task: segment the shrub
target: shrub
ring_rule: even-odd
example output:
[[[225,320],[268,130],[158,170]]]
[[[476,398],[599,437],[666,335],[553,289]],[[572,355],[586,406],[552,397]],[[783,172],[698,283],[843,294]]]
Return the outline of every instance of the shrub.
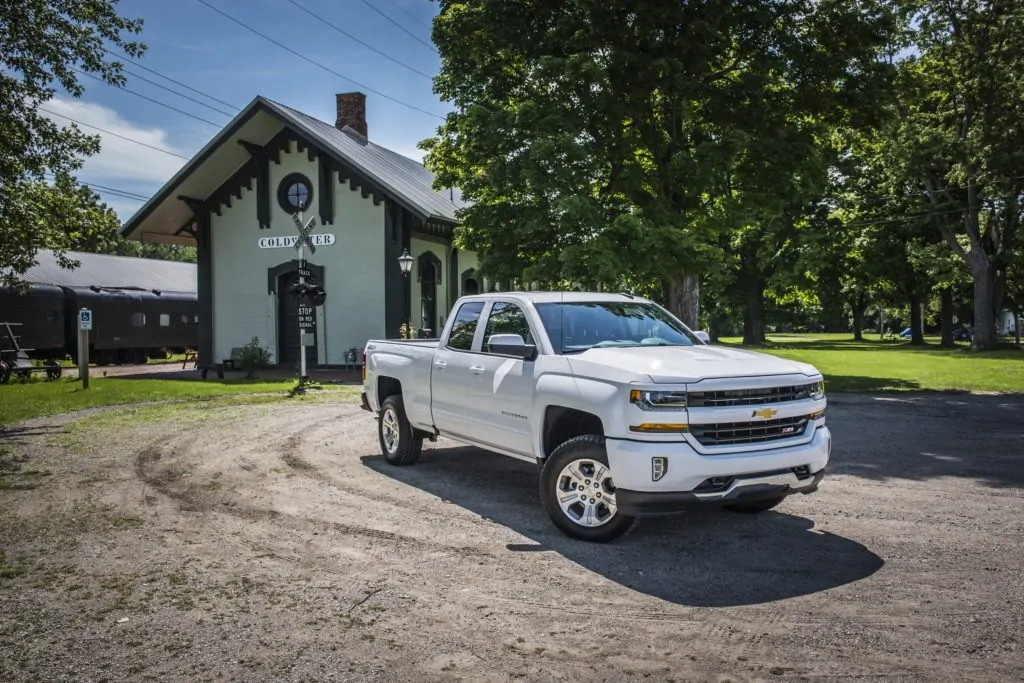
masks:
[[[245,377],[252,380],[255,376],[255,371],[269,366],[271,354],[269,350],[261,347],[258,337],[254,336],[249,343],[242,347],[237,364],[239,368],[245,371]]]

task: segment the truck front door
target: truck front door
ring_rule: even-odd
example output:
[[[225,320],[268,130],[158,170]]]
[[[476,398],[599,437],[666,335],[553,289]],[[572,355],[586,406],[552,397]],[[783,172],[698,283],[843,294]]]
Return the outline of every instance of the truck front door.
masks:
[[[474,440],[521,455],[533,455],[530,420],[528,418],[532,405],[535,384],[534,362],[491,352],[488,345],[489,338],[497,334],[518,334],[529,344],[535,344],[536,337],[522,308],[515,302],[498,300],[493,302],[487,315],[483,333],[475,346],[470,367],[469,395],[467,408]]]

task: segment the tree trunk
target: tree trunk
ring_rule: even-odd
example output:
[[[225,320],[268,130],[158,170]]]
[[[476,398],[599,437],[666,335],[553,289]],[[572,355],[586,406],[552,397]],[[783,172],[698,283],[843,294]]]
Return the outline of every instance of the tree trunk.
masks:
[[[973,291],[973,299],[974,329],[972,341],[972,349],[979,351],[992,350],[996,348],[997,342],[995,331],[995,317],[993,307],[995,295],[995,275],[994,268],[985,255],[981,255],[971,259],[971,269],[974,282]]]
[[[756,278],[751,278],[748,285],[744,321],[743,344],[759,346],[765,343],[766,339],[764,331],[764,289],[763,282]]]
[[[953,320],[953,293],[951,288],[943,288],[940,293],[941,301],[940,323],[941,325],[941,346],[946,347],[955,347]]]
[[[853,315],[853,328],[854,340],[859,341],[863,341],[864,316],[867,305],[865,296],[861,294],[855,297],[851,302],[851,307]]]
[[[921,301],[921,296],[917,294],[910,296],[910,309],[911,345],[924,345],[923,326],[923,321]]]
[[[682,274],[672,279],[668,284],[668,309],[688,327],[694,330],[698,330],[700,281],[699,276],[692,274]]]
[[[1021,347],[1021,329],[1020,312],[1016,307],[1013,311],[1014,320],[1014,324],[1016,347],[1019,348]]]

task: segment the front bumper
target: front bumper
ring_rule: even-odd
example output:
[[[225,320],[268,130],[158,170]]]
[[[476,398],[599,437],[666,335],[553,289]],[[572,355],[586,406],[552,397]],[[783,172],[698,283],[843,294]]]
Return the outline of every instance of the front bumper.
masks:
[[[652,492],[617,489],[615,494],[618,511],[626,516],[653,516],[671,514],[704,507],[746,503],[798,493],[807,494],[816,491],[826,471],[822,469],[801,479],[790,470],[736,477],[725,491],[711,493],[685,492]]]
[[[657,442],[608,439],[605,444],[616,492],[616,504],[621,513],[632,516],[673,513],[700,506],[733,504],[797,493],[812,493],[822,479],[831,454],[831,434],[826,426],[815,429],[810,441],[768,450],[738,451],[716,455],[705,455],[697,452],[686,442]],[[663,475],[657,482],[653,478],[652,460],[655,456],[666,459],[667,467]]]

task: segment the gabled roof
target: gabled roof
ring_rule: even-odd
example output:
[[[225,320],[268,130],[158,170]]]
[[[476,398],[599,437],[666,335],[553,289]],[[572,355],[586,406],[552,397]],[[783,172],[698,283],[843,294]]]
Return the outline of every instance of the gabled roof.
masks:
[[[178,241],[192,243],[189,237],[175,237],[177,231],[190,219],[191,212],[177,197],[181,195],[203,198],[210,196],[223,181],[249,160],[248,154],[242,146],[234,143],[240,139],[263,146],[284,127],[289,127],[330,156],[370,179],[401,204],[425,220],[456,221],[456,211],[465,205],[458,189],[439,191],[433,189],[434,174],[418,162],[367,140],[351,129],[341,129],[277,102],[258,95],[126,222],[121,231],[125,237],[137,232],[168,238],[157,241]]]
[[[268,104],[279,109],[283,115],[288,116],[295,127],[318,141],[329,151],[333,151],[361,171],[375,180],[391,192],[417,208],[426,217],[455,221],[455,211],[463,206],[460,192],[454,188],[441,192],[433,189],[434,174],[418,162],[379,145],[365,140],[357,132],[347,132],[272,100],[265,100]]]
[[[155,290],[167,292],[197,293],[197,268],[193,263],[72,251],[66,252],[66,257],[81,264],[73,269],[63,268],[52,250],[40,250],[35,256],[35,263],[20,279],[31,284],[46,284],[72,288],[85,288],[92,287]]]

